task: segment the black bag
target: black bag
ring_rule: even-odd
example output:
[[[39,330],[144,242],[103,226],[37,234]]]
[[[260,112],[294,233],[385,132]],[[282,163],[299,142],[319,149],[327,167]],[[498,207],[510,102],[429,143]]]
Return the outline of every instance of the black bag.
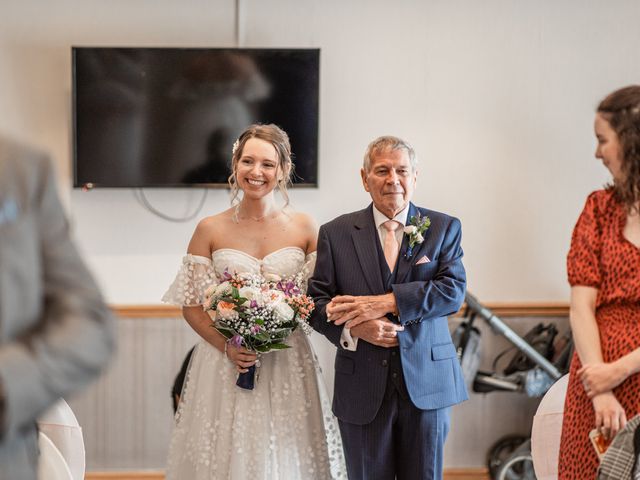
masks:
[[[523,338],[539,353],[548,360],[552,360],[555,352],[554,345],[555,338],[558,332],[554,324],[545,325],[540,323],[527,332]],[[522,352],[517,352],[512,358],[504,371],[504,375],[509,375],[518,371],[526,371],[535,367],[535,363],[531,360]]]

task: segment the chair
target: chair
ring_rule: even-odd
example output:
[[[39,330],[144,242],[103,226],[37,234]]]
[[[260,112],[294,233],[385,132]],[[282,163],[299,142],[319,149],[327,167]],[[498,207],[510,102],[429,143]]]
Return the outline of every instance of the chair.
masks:
[[[38,480],[74,480],[70,470],[64,458],[61,453],[54,444],[44,433],[40,432],[38,436],[38,444],[40,452],[38,467]]]
[[[558,472],[558,463],[564,407],[569,375],[566,374],[554,383],[541,400],[533,420],[531,443],[531,450],[535,474],[538,480],[556,480]]]
[[[64,399],[61,399],[41,416],[37,423],[40,430],[55,446],[64,459],[72,475],[71,480],[83,480],[85,471],[85,451],[82,430],[73,412]]]

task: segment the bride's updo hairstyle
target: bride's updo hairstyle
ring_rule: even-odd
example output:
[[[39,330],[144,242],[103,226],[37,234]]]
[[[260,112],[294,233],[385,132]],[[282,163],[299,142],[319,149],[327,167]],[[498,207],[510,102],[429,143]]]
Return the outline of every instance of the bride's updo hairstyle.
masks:
[[[285,201],[285,207],[289,205],[289,198],[287,190],[287,186],[291,185],[291,180],[293,171],[292,156],[288,134],[275,124],[255,124],[250,126],[242,133],[234,144],[233,149],[231,167],[232,172],[228,179],[231,192],[231,201],[233,205],[238,199],[240,188],[238,187],[236,174],[238,162],[239,162],[245,145],[248,140],[252,138],[257,138],[266,141],[273,145],[276,150],[278,158],[278,170],[279,178],[277,183],[277,187],[281,193]]]

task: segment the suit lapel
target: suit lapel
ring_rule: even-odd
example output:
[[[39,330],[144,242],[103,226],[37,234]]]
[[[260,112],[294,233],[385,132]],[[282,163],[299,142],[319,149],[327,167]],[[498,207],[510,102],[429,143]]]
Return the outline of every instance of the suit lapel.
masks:
[[[367,283],[373,294],[381,294],[385,292],[379,265],[377,249],[375,242],[379,241],[375,227],[373,217],[372,206],[368,206],[370,207],[363,211],[355,223],[352,238],[361,268]]]
[[[425,242],[414,246],[411,256],[407,256],[407,252],[409,247],[409,242],[408,235],[404,234],[402,242],[397,267],[396,279],[395,283],[403,283],[405,280],[411,269],[412,264],[417,257],[417,254],[423,246]],[[408,215],[407,216],[406,225],[408,225],[411,218],[416,215],[418,211],[414,204],[410,203]],[[428,235],[428,231],[424,233]]]

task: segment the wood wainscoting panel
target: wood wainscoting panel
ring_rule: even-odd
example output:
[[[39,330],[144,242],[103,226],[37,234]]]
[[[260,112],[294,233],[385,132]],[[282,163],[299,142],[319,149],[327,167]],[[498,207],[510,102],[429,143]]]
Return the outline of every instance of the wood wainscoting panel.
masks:
[[[118,350],[106,374],[84,391],[67,400],[82,425],[89,479],[138,480],[160,480],[165,466],[173,421],[170,392],[174,380],[187,351],[200,339],[184,320],[155,312],[157,317],[146,317],[137,310],[135,316],[120,319],[118,323]],[[452,408],[451,427],[445,446],[445,479],[450,480],[486,480],[486,455],[493,444],[506,435],[529,435],[533,416],[539,400],[520,393],[508,392],[477,393],[470,390],[469,400]],[[488,324],[478,319],[476,324],[481,334],[481,369],[490,371],[497,356],[511,347],[504,337],[493,332]],[[323,369],[323,374],[330,396],[333,385],[335,347],[315,332],[310,338]],[[568,328],[567,316],[538,318],[534,316],[505,318],[505,322],[521,337],[539,323],[554,323],[562,335]],[[450,328],[454,329],[464,318],[450,318]],[[516,353],[510,350],[502,357],[506,362]]]
[[[149,472],[145,471],[141,472],[87,472],[85,476],[85,480],[164,480],[164,473],[160,471]],[[490,480],[487,469],[481,468],[468,468],[466,469],[448,469],[444,471],[444,480]]]
[[[85,480],[165,480],[164,472],[160,471],[125,471],[119,472],[115,471],[113,472],[86,472],[85,476]]]
[[[117,352],[104,375],[87,389],[67,400],[82,427],[85,445],[87,470],[98,472],[156,472],[164,470],[173,420],[171,392],[173,383],[187,352],[198,340],[197,335],[186,323],[169,318],[125,318],[118,322]]]
[[[565,302],[490,302],[482,304],[499,317],[563,317],[568,316],[569,312],[569,305]],[[112,308],[118,317],[125,318],[182,318],[182,313],[179,307],[163,305],[112,305]],[[463,316],[466,306],[464,305],[455,316]]]
[[[121,318],[173,318],[182,319],[182,313],[181,308],[175,306],[163,305],[112,305],[111,307],[117,316]]]
[[[444,469],[443,480],[490,480],[489,471],[485,468],[460,468],[456,469]]]

